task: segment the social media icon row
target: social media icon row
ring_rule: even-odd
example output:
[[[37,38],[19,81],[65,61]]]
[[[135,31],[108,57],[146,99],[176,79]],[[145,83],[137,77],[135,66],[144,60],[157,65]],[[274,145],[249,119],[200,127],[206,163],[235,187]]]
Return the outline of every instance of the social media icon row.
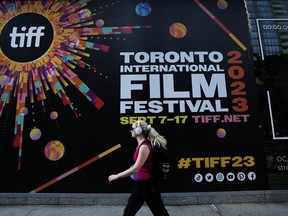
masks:
[[[215,175],[211,174],[213,173],[208,173],[204,175],[203,175],[199,173],[195,174],[194,179],[197,183],[199,183],[205,180],[207,182],[211,182],[215,180],[219,182],[223,182],[225,179],[230,182],[237,180],[240,181],[248,180],[253,181],[256,179],[256,175],[255,172],[249,172],[246,176],[246,174],[242,172],[238,172],[237,174],[230,172],[225,175],[222,173],[218,173]]]

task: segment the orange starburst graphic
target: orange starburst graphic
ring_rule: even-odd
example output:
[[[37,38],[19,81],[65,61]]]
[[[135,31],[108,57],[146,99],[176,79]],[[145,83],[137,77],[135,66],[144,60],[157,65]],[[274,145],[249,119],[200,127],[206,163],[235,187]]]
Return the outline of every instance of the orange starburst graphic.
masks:
[[[98,51],[101,52],[109,52],[109,45],[98,44],[94,41],[89,41],[89,36],[101,35],[132,34],[134,29],[149,28],[149,26],[121,26],[107,27],[103,26],[103,20],[99,19],[96,24],[94,18],[98,12],[93,12],[86,7],[91,0],[85,1],[52,1],[10,1],[0,3],[0,29],[1,33],[0,70],[0,119],[6,104],[10,103],[12,98],[16,98],[16,108],[14,130],[14,137],[13,146],[19,148],[18,163],[18,169],[22,169],[21,168],[24,122],[25,116],[29,111],[26,105],[28,103],[41,102],[44,113],[45,111],[45,101],[47,92],[52,90],[54,94],[61,98],[63,106],[69,106],[77,118],[78,114],[65,89],[68,85],[72,85],[87,98],[96,109],[101,109],[105,104],[103,99],[99,97],[80,79],[75,71],[77,67],[83,68],[86,67],[91,70],[96,71],[95,67],[82,60],[82,57],[90,58],[90,52]],[[14,27],[21,17],[21,22],[28,20],[32,21],[35,16],[34,25]],[[35,139],[41,137],[41,130],[34,129],[30,134],[31,139]],[[30,54],[31,46],[35,44],[35,55],[24,55],[20,52],[26,48]],[[37,26],[37,19],[41,19],[46,25]],[[51,38],[45,37],[50,27]],[[40,38],[45,38],[47,42],[41,44]],[[11,52],[11,46],[14,50],[17,52]],[[11,39],[11,42],[4,40]]]

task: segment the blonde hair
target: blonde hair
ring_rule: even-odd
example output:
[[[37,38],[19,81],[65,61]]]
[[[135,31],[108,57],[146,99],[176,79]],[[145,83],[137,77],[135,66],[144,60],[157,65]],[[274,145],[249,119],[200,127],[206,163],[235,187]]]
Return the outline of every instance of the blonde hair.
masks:
[[[166,138],[158,133],[151,125],[146,123],[147,122],[140,120],[138,120],[134,123],[142,128],[142,133],[146,139],[148,139],[151,143],[153,147],[156,146],[160,147],[160,145],[165,148],[167,147],[167,142]]]

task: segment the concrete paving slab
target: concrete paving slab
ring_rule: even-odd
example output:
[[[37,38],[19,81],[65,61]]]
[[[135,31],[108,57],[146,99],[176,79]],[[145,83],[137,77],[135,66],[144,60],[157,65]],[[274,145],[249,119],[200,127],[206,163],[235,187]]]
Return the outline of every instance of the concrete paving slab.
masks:
[[[244,204],[223,204],[191,205],[185,205],[183,206],[179,205],[173,206],[169,205],[167,208],[171,216],[241,216],[288,216],[288,203],[246,203]],[[2,205],[0,208],[0,216],[85,216],[113,216],[122,215],[124,207],[123,205],[111,206],[85,205]],[[151,212],[145,204],[136,215],[139,216],[152,216]]]

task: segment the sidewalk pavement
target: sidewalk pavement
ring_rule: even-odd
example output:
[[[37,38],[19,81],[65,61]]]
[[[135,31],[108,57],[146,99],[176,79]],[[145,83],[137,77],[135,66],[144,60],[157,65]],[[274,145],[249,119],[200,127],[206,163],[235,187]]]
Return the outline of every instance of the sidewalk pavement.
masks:
[[[255,203],[233,204],[218,204],[196,205],[170,205],[166,206],[171,216],[220,216],[288,216],[288,202],[282,203]],[[106,205],[0,205],[0,216],[121,216],[124,208],[123,205],[110,206]],[[137,214],[137,216],[152,216],[152,215],[148,207],[144,205]]]

